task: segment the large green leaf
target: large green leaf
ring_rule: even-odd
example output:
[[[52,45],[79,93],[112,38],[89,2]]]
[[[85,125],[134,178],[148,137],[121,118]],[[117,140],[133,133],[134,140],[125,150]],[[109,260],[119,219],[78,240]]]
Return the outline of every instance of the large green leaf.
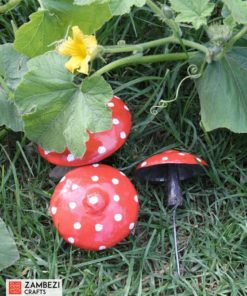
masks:
[[[199,80],[197,85],[200,98],[202,123],[206,130],[209,131],[217,128],[224,127],[229,129],[237,133],[247,133],[247,98],[246,94],[247,86],[247,47],[236,47],[223,58],[222,60],[213,62],[208,65],[203,75]]]
[[[25,76],[16,93],[16,102],[20,109],[23,115],[25,133],[30,139],[39,144],[46,150],[61,152],[67,146],[74,155],[78,157],[82,156],[85,151],[85,144],[88,139],[88,135],[87,131],[97,132],[109,129],[111,126],[111,111],[106,107],[106,103],[112,98],[112,90],[109,84],[101,77],[94,77],[83,80],[82,86],[78,86],[73,83],[74,75],[65,69],[64,64],[67,60],[54,52],[49,52],[44,55],[33,59],[28,64],[29,71]]]
[[[171,6],[178,14],[175,21],[180,22],[192,23],[195,29],[199,29],[202,25],[206,25],[207,23],[207,17],[210,16],[214,8],[214,4],[213,3],[209,3],[209,0],[170,0]]]
[[[82,31],[86,34],[92,34],[97,30],[102,27],[102,25],[112,17],[111,13],[107,4],[103,4],[93,3],[91,5],[83,6],[74,5],[74,0],[41,0],[45,8],[56,15],[66,26],[66,31],[68,26],[76,25],[80,27]]]
[[[245,0],[244,1],[240,0],[222,0],[230,11],[232,16],[237,23],[243,24],[247,24],[247,1]]]
[[[74,3],[78,5],[88,5],[94,3],[107,3],[109,6],[112,14],[115,15],[122,15],[126,13],[129,13],[132,6],[136,6],[140,7],[144,5],[146,2],[146,0],[124,0],[126,1],[120,0],[74,0]]]
[[[15,51],[12,44],[5,44],[0,46],[0,75],[1,79],[0,84],[0,126],[4,125],[9,128],[15,131],[22,131],[23,127],[23,124],[16,106],[12,100],[12,98],[7,96],[10,94],[14,95],[14,91],[24,74],[27,70],[27,58]]]
[[[110,1],[108,0],[74,0],[74,4],[79,5],[89,5],[93,3],[97,3],[100,4]]]
[[[20,27],[17,31],[14,45],[17,50],[21,52],[30,57],[34,57],[43,53],[51,49],[54,44],[52,45],[54,41],[62,39],[65,33],[66,28],[63,28],[58,17],[56,15],[49,13],[49,11],[44,10],[33,13],[30,17],[30,21]]]
[[[132,6],[135,6],[142,7],[145,3],[147,1],[143,0],[129,0],[125,1],[119,0],[110,0],[109,3],[111,11],[113,15],[123,15],[121,14],[129,13]]]
[[[78,25],[85,34],[91,34],[103,26],[102,25],[112,17],[112,15],[108,4],[99,4],[95,3],[85,6],[74,5],[72,0],[43,0],[42,2],[45,9],[32,14],[29,22],[20,27],[17,31],[14,45],[17,50],[30,57],[40,55],[54,48],[55,42],[65,37],[66,34],[70,26]]]
[[[19,254],[15,243],[11,235],[7,229],[5,224],[1,218],[0,219],[0,270],[2,270],[8,267],[16,262],[19,258]]]
[[[10,89],[14,90],[26,71],[27,71],[27,58],[24,56],[20,54],[14,49],[12,44],[3,44],[5,45],[0,45],[0,75],[4,80],[6,84]]]

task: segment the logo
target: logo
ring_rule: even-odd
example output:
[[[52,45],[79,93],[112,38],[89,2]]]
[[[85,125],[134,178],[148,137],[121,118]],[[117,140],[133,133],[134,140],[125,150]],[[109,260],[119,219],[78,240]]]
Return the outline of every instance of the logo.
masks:
[[[8,287],[9,291],[9,295],[21,295],[22,293],[22,282],[20,281],[11,281],[7,284],[9,284]]]
[[[7,280],[6,283],[6,296],[26,296],[30,295],[43,296],[62,296],[62,280],[20,280],[14,279],[16,280]]]

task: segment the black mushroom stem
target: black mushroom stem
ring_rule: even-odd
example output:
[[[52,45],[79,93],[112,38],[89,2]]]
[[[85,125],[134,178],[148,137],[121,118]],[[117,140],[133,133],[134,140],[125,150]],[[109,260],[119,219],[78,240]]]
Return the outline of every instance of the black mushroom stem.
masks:
[[[170,207],[177,207],[182,205],[183,201],[180,185],[179,180],[179,176],[177,168],[177,165],[171,164],[169,164],[168,167],[168,171],[167,190],[168,197],[167,206]]]

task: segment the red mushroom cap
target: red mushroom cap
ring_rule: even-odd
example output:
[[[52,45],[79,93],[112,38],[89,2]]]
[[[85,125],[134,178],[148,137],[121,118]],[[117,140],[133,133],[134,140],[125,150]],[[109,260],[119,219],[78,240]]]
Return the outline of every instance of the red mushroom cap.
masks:
[[[180,180],[184,180],[193,176],[197,174],[203,174],[202,166],[207,166],[206,162],[197,156],[193,154],[185,152],[181,152],[176,150],[167,150],[163,152],[150,157],[145,160],[138,165],[136,169],[136,174],[138,178],[158,182],[164,182],[167,178],[166,173],[166,165],[173,165],[178,168],[179,176]]]
[[[139,205],[137,193],[134,187],[128,178],[122,173],[116,169],[106,165],[94,164],[95,165],[86,166],[72,170],[64,176],[56,187],[50,203],[50,210],[54,224],[61,236],[68,242],[82,249],[97,251],[112,247],[126,237],[134,227],[137,220],[139,209]]]
[[[205,161],[193,154],[185,152],[181,152],[176,150],[167,150],[163,152],[155,155],[148,158],[137,166],[137,170],[138,169],[145,167],[163,164],[186,164],[199,165],[197,164],[204,165],[208,165]]]
[[[128,136],[130,132],[132,124],[131,119],[131,114],[128,108],[124,102],[117,97],[115,95],[107,105],[112,109],[112,129],[103,132],[93,133],[89,133],[89,139],[86,145],[86,152],[82,158],[77,158],[67,149],[62,153],[51,152],[43,150],[39,145],[37,149],[40,155],[49,162],[61,166],[80,166],[98,162],[108,157],[115,152],[125,143]]]

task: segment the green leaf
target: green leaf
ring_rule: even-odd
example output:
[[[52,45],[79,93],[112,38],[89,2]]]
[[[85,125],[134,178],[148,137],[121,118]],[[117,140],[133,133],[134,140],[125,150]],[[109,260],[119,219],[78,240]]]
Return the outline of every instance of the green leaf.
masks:
[[[14,90],[23,76],[26,71],[27,71],[27,58],[24,56],[20,54],[14,49],[12,44],[8,44],[0,45],[0,75],[4,80],[6,84],[10,89]]]
[[[14,45],[15,49],[21,52],[30,57],[34,57],[54,48],[54,41],[62,39],[64,36],[66,29],[61,26],[59,18],[55,15],[52,14],[47,11],[40,11],[33,13],[30,17],[30,21],[22,26],[17,30]]]
[[[105,3],[109,5],[112,15],[122,15],[130,12],[131,7],[134,6],[142,7],[146,2],[146,0],[124,0],[126,1],[120,0],[74,0],[74,3],[78,5],[86,5],[94,3]]]
[[[232,16],[237,23],[242,24],[247,24],[247,1],[237,0],[222,0],[230,11]]]
[[[178,14],[175,21],[179,22],[192,23],[195,29],[199,29],[202,25],[206,25],[207,23],[207,17],[210,16],[213,10],[215,5],[213,3],[209,3],[209,0],[170,0],[171,6]]]
[[[110,1],[108,0],[74,0],[74,4],[79,5],[89,5],[93,3],[97,3],[100,4]]]
[[[16,93],[16,102],[23,115],[25,133],[30,139],[39,144],[46,150],[61,152],[67,147],[75,156],[79,157],[83,155],[85,151],[85,144],[88,139],[88,131],[97,132],[109,129],[111,126],[111,111],[106,107],[106,103],[112,98],[112,90],[109,84],[101,77],[94,77],[85,79],[80,87],[73,83],[74,75],[65,69],[64,64],[67,60],[54,52],[49,52],[44,55],[33,59],[28,64],[29,71],[25,76]]]
[[[130,12],[131,7],[133,6],[142,7],[145,3],[147,1],[143,0],[129,0],[125,1],[119,0],[110,0],[109,3],[110,8],[113,15],[122,15]]]
[[[92,3],[91,5],[83,6],[74,5],[74,0],[41,0],[45,8],[56,15],[65,25],[65,33],[67,30],[68,26],[79,26],[82,31],[86,34],[91,34],[102,27],[102,25],[112,17],[110,10],[108,5],[103,3],[104,4]]]
[[[5,224],[1,218],[0,219],[0,270],[2,270],[8,267],[16,262],[19,258],[19,254],[15,243],[12,237],[12,236],[7,229]]]
[[[247,76],[247,49],[244,47],[236,47],[223,58],[222,60],[213,62],[208,65],[203,75],[199,80],[197,84],[201,105],[201,111],[202,123],[206,130],[210,131],[217,128],[227,128],[237,133],[247,133],[247,98],[246,94]]]
[[[236,22],[232,16],[230,11],[226,5],[224,4],[221,11],[221,14],[223,18],[223,23],[228,26],[232,29],[236,26]]]
[[[14,91],[22,78],[24,74],[27,70],[27,58],[15,51],[12,44],[5,44],[0,46],[0,126],[4,125],[9,128],[15,131],[23,131],[23,124],[20,115],[16,106],[9,95],[13,97],[14,95]]]
[[[234,29],[236,27],[236,23],[234,19],[231,15],[227,16],[223,21],[223,23],[229,27],[229,28]]]
[[[9,100],[8,101],[8,97],[6,93],[0,90],[0,126],[5,125],[6,127],[11,129],[16,132],[24,130],[23,129],[23,123],[22,121],[19,113],[17,107],[13,101]]]
[[[85,6],[78,6],[73,4],[73,0],[43,0],[42,3],[46,10],[41,10],[31,15],[30,21],[19,28],[16,33],[16,39],[14,45],[18,51],[30,57],[34,57],[42,54],[54,48],[54,43],[64,38],[70,26],[78,25],[84,34],[91,34],[103,26],[102,25],[112,17],[108,4],[93,4]],[[96,12],[98,12],[96,18],[95,16]]]

